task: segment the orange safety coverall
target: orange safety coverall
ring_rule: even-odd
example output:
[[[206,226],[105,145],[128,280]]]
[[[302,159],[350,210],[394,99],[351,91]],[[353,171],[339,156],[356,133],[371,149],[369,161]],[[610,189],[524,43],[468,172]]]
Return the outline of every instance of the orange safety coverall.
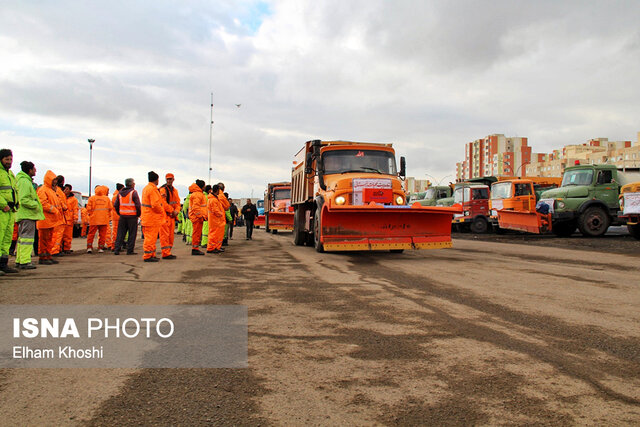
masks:
[[[159,190],[163,206],[166,213],[166,219],[165,223],[160,230],[160,243],[163,258],[170,255],[174,243],[175,227],[176,218],[181,209],[180,206],[180,200],[178,192],[174,187],[169,188],[165,183]]]
[[[71,250],[71,246],[73,237],[73,232],[74,226],[78,218],[78,203],[77,198],[73,195],[68,196],[70,197],[66,197],[67,211],[67,220],[64,231],[62,243],[62,250],[67,251]]]
[[[155,183],[151,182],[143,189],[141,204],[141,222],[144,241],[143,242],[143,259],[147,259],[155,257],[156,251],[156,244],[159,235],[160,229],[165,222],[166,215],[163,207],[160,193]]]
[[[189,218],[192,222],[193,227],[192,230],[192,249],[194,250],[199,248],[202,236],[202,228],[204,220],[208,217],[207,206],[207,200],[201,188],[196,184],[194,183],[188,188],[191,193],[189,200]]]
[[[86,207],[81,208],[81,228],[82,226],[81,236],[84,237],[87,235],[87,228],[89,225],[89,216]]]
[[[56,186],[55,192],[60,201],[60,205],[62,208],[59,215],[60,215],[61,220],[60,224],[55,227],[53,233],[54,245],[52,249],[52,254],[58,254],[62,249],[62,241],[65,228],[68,222],[66,196],[63,191],[59,186]]]
[[[104,249],[106,241],[109,221],[113,207],[111,201],[107,195],[108,193],[108,187],[104,186],[98,186],[96,189],[96,194],[90,197],[87,204],[87,210],[90,220],[89,232],[87,238],[87,248],[92,249],[96,231],[99,234],[98,245],[100,249]]]
[[[115,210],[112,211],[111,224],[112,228],[107,241],[107,246],[114,250],[115,248],[115,243],[117,235],[117,231],[120,217]],[[114,194],[111,200],[113,205],[114,205],[120,191],[115,190]]]
[[[53,244],[53,232],[55,228],[60,222],[60,213],[62,209],[59,198],[56,193],[52,188],[52,183],[56,176],[52,171],[48,170],[45,175],[43,181],[43,185],[37,189],[37,195],[43,207],[43,212],[46,219],[37,221],[36,226],[38,230],[39,242],[39,248],[38,250],[40,259],[51,259]]]
[[[221,201],[214,195],[210,195],[208,202],[208,219],[209,229],[207,250],[209,251],[219,249],[221,248],[224,235],[226,220],[225,213]]]

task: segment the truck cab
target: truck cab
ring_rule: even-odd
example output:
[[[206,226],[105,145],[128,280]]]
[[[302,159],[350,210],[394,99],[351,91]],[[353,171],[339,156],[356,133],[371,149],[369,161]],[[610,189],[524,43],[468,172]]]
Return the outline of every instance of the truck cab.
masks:
[[[270,183],[265,191],[264,200],[265,228],[266,232],[271,232],[276,235],[279,230],[293,230],[293,208],[291,205],[291,182],[279,182],[277,183]]]
[[[475,183],[464,183],[456,186],[453,197],[454,206],[458,205],[462,207],[462,213],[455,215],[452,223],[454,228],[456,228],[460,231],[470,231],[476,233],[486,233],[490,228],[490,220],[489,199],[490,191],[488,185]]]
[[[423,206],[436,206],[439,200],[452,197],[452,191],[450,186],[434,186],[427,189],[422,199],[417,200],[418,203]]]

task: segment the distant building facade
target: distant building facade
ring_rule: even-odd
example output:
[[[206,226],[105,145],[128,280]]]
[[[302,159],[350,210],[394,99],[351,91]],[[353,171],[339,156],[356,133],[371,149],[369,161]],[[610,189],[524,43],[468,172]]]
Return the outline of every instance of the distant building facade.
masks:
[[[631,141],[610,141],[606,138],[591,139],[585,143],[576,145],[568,145],[560,150],[555,150],[551,153],[534,153],[530,163],[525,166],[527,176],[554,177],[561,177],[566,167],[573,166],[578,162],[582,164],[615,164],[619,169],[640,167],[640,132],[638,132],[637,139],[634,145]]]
[[[517,172],[521,176],[525,175],[524,165],[531,163],[531,148],[526,137],[507,137],[502,134],[493,134],[484,138],[465,144],[465,160],[456,164],[456,181],[485,176],[514,176]]]
[[[422,192],[426,190],[431,184],[429,180],[425,179],[417,179],[413,177],[407,177],[405,181],[406,191],[412,193]]]

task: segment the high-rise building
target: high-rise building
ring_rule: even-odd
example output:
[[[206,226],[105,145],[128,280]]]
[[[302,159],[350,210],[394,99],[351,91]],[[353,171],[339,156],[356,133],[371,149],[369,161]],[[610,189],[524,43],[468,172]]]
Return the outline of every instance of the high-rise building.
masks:
[[[458,181],[473,178],[487,176],[516,176],[516,174],[525,175],[524,165],[531,162],[531,150],[526,137],[507,137],[502,134],[493,134],[481,139],[465,144],[465,160],[456,164],[456,177]]]

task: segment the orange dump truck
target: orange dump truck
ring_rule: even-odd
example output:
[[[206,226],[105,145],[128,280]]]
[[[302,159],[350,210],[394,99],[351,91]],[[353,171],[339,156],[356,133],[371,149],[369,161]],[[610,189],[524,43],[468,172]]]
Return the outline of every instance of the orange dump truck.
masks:
[[[505,180],[492,184],[490,206],[492,219],[497,219],[500,229],[508,229],[539,234],[552,231],[551,213],[537,212],[536,206],[541,193],[546,190],[559,187],[562,178],[532,177],[530,178]]]
[[[293,216],[294,218],[293,208],[291,205],[291,182],[280,182],[278,183],[272,183],[268,184],[264,197],[265,227],[266,231],[276,234],[280,230],[285,230],[289,231],[293,230]]]
[[[427,249],[451,247],[451,217],[462,210],[455,207],[426,207],[416,203],[406,206],[406,195],[400,178],[405,176],[405,160],[401,157],[399,173],[396,168],[395,152],[391,144],[315,140],[306,142],[301,150],[296,154],[293,164],[291,202],[294,209],[294,244],[299,245],[313,245],[318,252],[330,251],[385,250],[400,252],[405,249]]]

